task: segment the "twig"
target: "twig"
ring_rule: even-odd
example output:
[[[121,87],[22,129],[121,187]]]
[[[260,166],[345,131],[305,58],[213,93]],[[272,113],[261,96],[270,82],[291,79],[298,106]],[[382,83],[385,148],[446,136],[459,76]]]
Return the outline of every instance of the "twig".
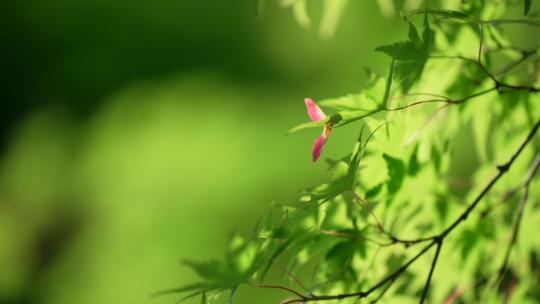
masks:
[[[373,292],[387,283],[396,279],[400,275],[413,263],[424,254],[433,246],[435,245],[435,241],[424,247],[424,248],[406,263],[392,273],[387,276],[372,287],[366,291],[362,291],[358,292],[335,295],[324,295],[318,296],[314,295],[310,296],[302,296],[296,299],[292,299],[286,302],[282,304],[298,303],[318,301],[336,300],[340,300],[346,298],[355,297],[360,298],[364,298],[368,296]]]
[[[429,273],[425,286],[423,290],[421,298],[419,304],[423,304],[427,296],[428,291],[432,276],[437,263],[441,247],[442,247],[442,239],[438,239],[440,240],[437,240],[437,245],[436,250]]]
[[[381,223],[378,219],[378,217],[376,216],[371,208],[368,203],[353,191],[351,191],[353,195],[356,202],[357,202],[368,211],[375,221],[376,223],[376,225],[381,231],[385,231],[382,224]]]
[[[493,74],[495,75],[500,75],[505,74],[518,65],[525,61],[529,58],[534,54],[537,52],[535,51],[524,51],[520,54],[522,55],[519,60],[513,61],[515,62],[510,62],[507,64],[501,67],[498,71]]]
[[[395,278],[394,278],[389,282],[386,285],[376,298],[371,301],[370,300],[370,304],[374,304],[378,302],[386,293],[394,283],[396,281],[397,277]]]
[[[477,59],[479,64],[482,65],[481,59],[483,42],[483,24],[479,24],[479,37],[480,37],[478,53],[478,59]]]
[[[497,86],[491,88],[483,90],[461,98],[454,100],[448,97],[442,96],[442,98],[438,98],[416,101],[406,105],[394,108],[390,108],[384,109],[387,111],[397,111],[401,110],[418,105],[422,104],[431,103],[438,103],[443,102],[447,104],[458,104],[463,103],[469,100],[489,93],[497,90]]]
[[[493,87],[470,95],[460,99],[454,101],[454,103],[458,104],[466,101],[480,96],[494,91],[497,90],[497,87]]]
[[[387,246],[388,244],[380,242],[374,239],[369,238],[365,236],[352,234],[340,231],[332,230],[316,230],[323,234],[331,236],[347,238],[359,240],[363,240],[371,242],[378,245],[382,247]]]
[[[455,59],[470,62],[476,65],[482,70],[484,74],[490,78],[494,83],[496,86],[500,83],[487,69],[482,63],[474,59],[465,57],[460,55],[449,55],[451,56],[445,55],[432,55],[428,57],[431,59]]]
[[[429,115],[427,119],[423,122],[421,126],[417,128],[413,134],[406,140],[405,144],[408,145],[412,143],[425,128],[441,111],[447,108],[450,104],[448,103],[438,108]]]
[[[482,211],[480,213],[480,218],[484,218],[488,216],[489,214],[509,200],[513,197],[518,193],[518,189],[516,188],[510,190],[503,194],[502,198],[494,204],[487,207]]]
[[[301,281],[298,277],[288,270],[287,268],[279,266],[275,265],[288,276],[298,285],[305,291],[309,290],[308,289]]]
[[[510,90],[524,90],[532,92],[540,92],[540,88],[537,88],[525,86],[517,86],[505,84],[501,83],[497,81],[495,86],[491,88],[454,100],[444,96],[440,98],[436,98],[416,101],[406,105],[393,108],[378,108],[370,111],[370,112],[346,121],[345,122],[336,124],[335,127],[341,127],[365,118],[374,115],[383,111],[397,111],[402,110],[422,104],[435,103],[459,104],[469,100],[502,88],[506,88]],[[477,62],[472,59],[467,59],[475,62]],[[428,93],[422,95],[429,96]],[[400,98],[400,96],[396,98]]]
[[[390,243],[382,243],[378,242],[378,246],[385,247],[400,243],[406,246],[407,247],[410,245],[408,241],[404,241],[400,239],[393,235],[390,231],[386,230],[374,212],[369,206],[368,202],[364,200],[353,191],[352,192],[356,201],[369,212],[371,216],[372,216],[376,223],[375,225],[381,233],[382,233],[390,239]],[[427,239],[424,241],[428,241],[432,239],[430,238],[431,239]]]
[[[443,99],[437,98],[435,99],[431,99],[416,101],[412,103],[394,108],[387,108],[386,111],[397,111],[401,110],[418,105],[428,103],[437,103],[441,102],[448,103],[453,103],[453,101],[449,99]]]
[[[458,55],[454,56],[442,55],[432,55],[428,57],[431,59],[454,59],[461,60],[473,63],[479,67],[483,72],[487,76],[493,81],[497,90],[505,88],[507,89],[521,91],[528,91],[532,93],[540,92],[540,88],[535,87],[531,86],[521,85],[513,85],[504,83],[499,80],[480,62],[474,59],[473,59]]]
[[[301,298],[305,297],[299,292],[291,288],[285,287],[287,286],[275,285],[270,285],[254,284],[250,284],[253,286],[258,288],[273,289],[278,289],[286,291],[291,293]]]
[[[512,230],[512,236],[506,250],[506,253],[502,264],[499,270],[496,286],[500,285],[502,280],[503,276],[507,269],[511,252],[516,242],[520,227],[521,221],[524,211],[525,206],[528,198],[529,188],[530,183],[537,170],[540,165],[540,153],[537,154],[528,172],[527,176],[523,185],[523,191],[521,195],[516,215],[516,218]]]

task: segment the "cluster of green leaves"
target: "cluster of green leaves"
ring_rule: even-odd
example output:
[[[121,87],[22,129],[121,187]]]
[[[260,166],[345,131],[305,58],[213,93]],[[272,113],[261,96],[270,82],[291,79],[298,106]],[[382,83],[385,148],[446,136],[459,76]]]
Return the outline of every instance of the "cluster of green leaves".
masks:
[[[384,77],[372,73],[366,86],[360,93],[321,101],[319,105],[335,113],[323,121],[306,123],[293,128],[293,132],[330,123],[338,133],[343,126],[360,130],[349,153],[341,158],[327,160],[329,177],[327,182],[304,189],[296,203],[273,203],[269,212],[250,237],[233,237],[225,262],[187,263],[203,278],[201,283],[177,289],[171,292],[192,292],[188,296],[202,295],[203,303],[230,289],[229,303],[239,285],[281,289],[291,295],[283,303],[337,301],[355,303],[359,301],[398,303],[413,303],[427,299],[434,303],[493,303],[509,301],[516,303],[536,303],[540,297],[540,244],[535,233],[540,224],[540,182],[535,178],[540,142],[535,135],[540,119],[538,65],[540,54],[537,45],[526,48],[512,44],[504,26],[511,25],[539,31],[540,23],[535,18],[507,19],[504,11],[512,2],[465,1],[459,10],[424,9],[413,11],[405,20],[409,30],[407,41],[380,46],[376,50],[390,56],[389,74]],[[301,16],[306,1],[288,1]],[[531,1],[524,1],[524,14],[530,14]],[[276,281],[275,273],[283,273],[286,283]]]

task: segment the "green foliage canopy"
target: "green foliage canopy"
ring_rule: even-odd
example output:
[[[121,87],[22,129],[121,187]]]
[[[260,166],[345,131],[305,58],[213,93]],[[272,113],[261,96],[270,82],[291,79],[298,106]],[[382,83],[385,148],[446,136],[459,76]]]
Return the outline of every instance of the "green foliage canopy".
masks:
[[[324,121],[306,123],[293,128],[293,132],[330,123],[337,133],[345,125],[358,128],[359,136],[355,138],[349,154],[337,159],[328,159],[329,181],[302,191],[297,203],[273,203],[267,215],[249,236],[233,235],[224,261],[186,262],[203,280],[199,283],[167,291],[187,293],[186,298],[200,295],[203,303],[209,302],[228,290],[231,303],[239,285],[282,290],[290,295],[281,303],[303,303],[308,302],[373,303],[378,301],[392,303],[455,302],[459,299],[465,302],[497,303],[509,300],[516,303],[532,303],[540,299],[540,242],[533,236],[540,224],[540,183],[534,176],[540,164],[540,142],[536,134],[540,126],[538,46],[526,49],[514,44],[506,32],[505,26],[540,27],[530,1],[523,1],[523,13],[533,17],[507,18],[505,12],[512,2],[467,1],[462,3],[460,10],[425,8],[411,11],[405,19],[408,29],[407,40],[381,46],[374,50],[390,56],[389,72],[385,77],[371,72],[370,80],[360,93],[319,101],[322,107],[335,112]],[[326,34],[332,32],[346,5],[346,1],[325,1],[323,21],[329,23]],[[299,24],[306,26],[311,22],[306,10],[306,1],[283,1],[284,6],[292,7]],[[267,283],[271,270],[281,272],[286,276],[286,284]],[[471,161],[466,171],[455,168],[460,155]]]

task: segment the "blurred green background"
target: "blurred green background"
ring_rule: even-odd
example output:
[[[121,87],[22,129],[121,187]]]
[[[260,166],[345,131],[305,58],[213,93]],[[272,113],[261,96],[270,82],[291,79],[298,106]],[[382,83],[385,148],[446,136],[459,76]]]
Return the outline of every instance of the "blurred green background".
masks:
[[[383,73],[389,59],[373,52],[375,47],[405,37],[407,25],[397,17],[384,17],[374,1],[352,1],[332,38],[322,39],[315,25],[303,30],[288,11],[269,0],[262,15],[257,17],[255,0],[224,1],[164,0],[143,1],[99,0],[55,1],[4,1],[0,6],[0,25],[3,41],[0,53],[2,67],[0,129],[0,303],[173,303],[177,296],[150,299],[151,293],[192,282],[196,277],[178,262],[184,258],[220,258],[231,232],[249,233],[272,201],[294,200],[298,189],[318,183],[324,177],[324,162],[311,163],[310,147],[319,130],[283,137],[288,128],[307,119],[302,98],[309,96],[318,99],[358,92],[365,78],[364,66]],[[241,288],[238,303],[275,303],[284,296],[280,292]],[[323,153],[334,156],[346,154],[357,130],[344,128]],[[319,2],[308,8],[316,23],[321,14]]]

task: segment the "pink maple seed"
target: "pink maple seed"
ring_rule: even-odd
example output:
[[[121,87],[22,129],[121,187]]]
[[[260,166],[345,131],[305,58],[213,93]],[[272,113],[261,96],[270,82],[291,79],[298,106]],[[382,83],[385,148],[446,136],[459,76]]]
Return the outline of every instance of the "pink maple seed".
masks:
[[[318,121],[322,120],[326,118],[326,114],[322,111],[318,105],[316,105],[314,101],[310,98],[305,98],[304,100],[307,110],[307,112],[311,120],[315,122]]]
[[[327,123],[324,127],[323,132],[316,140],[313,146],[312,152],[312,156],[313,162],[317,161],[322,151],[323,146],[325,143],[328,136],[330,135],[331,131],[331,125]]]
[[[330,134],[332,127],[331,122],[324,125],[323,133],[315,140],[312,151],[312,158],[314,162],[318,159],[322,151],[323,146],[327,138]],[[314,101],[310,98],[305,98],[304,100],[307,110],[308,115],[313,122],[324,120],[327,116]]]
[[[319,157],[321,153],[322,149],[323,146],[326,140],[326,136],[323,135],[325,134],[321,134],[316,140],[314,143],[312,151],[312,158],[314,163]]]

